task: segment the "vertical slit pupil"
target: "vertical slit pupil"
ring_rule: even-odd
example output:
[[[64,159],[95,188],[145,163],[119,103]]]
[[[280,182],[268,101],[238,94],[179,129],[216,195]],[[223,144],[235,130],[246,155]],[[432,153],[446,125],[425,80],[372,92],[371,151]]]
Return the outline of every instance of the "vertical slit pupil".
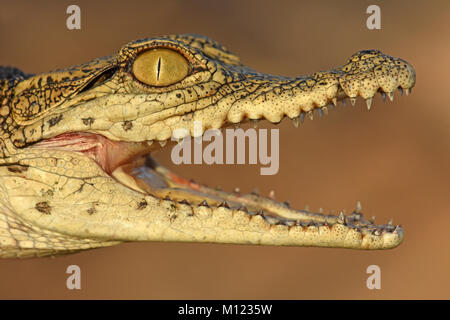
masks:
[[[157,80],[159,81],[160,74],[161,68],[161,57],[158,58],[157,73]]]

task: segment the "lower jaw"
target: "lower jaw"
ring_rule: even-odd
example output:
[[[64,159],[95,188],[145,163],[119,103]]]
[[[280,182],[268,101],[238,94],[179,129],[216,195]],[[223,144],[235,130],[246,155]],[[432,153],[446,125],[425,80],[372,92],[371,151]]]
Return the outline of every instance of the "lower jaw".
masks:
[[[374,228],[378,227],[372,221],[364,220],[359,207],[350,215],[346,217],[341,214],[337,216],[310,212],[306,210],[297,210],[290,208],[287,202],[283,203],[261,196],[254,192],[249,194],[241,194],[238,190],[227,192],[205,186],[179,176],[156,162],[150,155],[135,158],[133,161],[118,167],[111,175],[129,188],[141,193],[151,195],[157,198],[175,201],[194,206],[223,207],[246,211],[250,215],[262,215],[270,224],[278,224],[293,225],[301,223],[318,223],[322,224],[349,223],[363,227]],[[396,226],[383,225],[383,228],[393,231]]]
[[[214,208],[222,207],[245,212],[250,216],[261,215],[269,225],[283,224],[289,226],[315,227],[322,226],[344,225],[349,230],[353,228],[362,234],[363,230],[367,233],[377,236],[387,233],[401,233],[401,227],[390,224],[375,225],[373,221],[364,220],[359,207],[351,214],[345,217],[342,213],[337,216],[310,212],[306,210],[297,210],[290,208],[288,204],[277,202],[270,198],[262,197],[254,193],[250,194],[242,194],[236,191],[230,193],[207,187],[181,177],[160,165],[148,154],[160,148],[154,144],[150,146],[147,142],[133,143],[112,141],[100,135],[89,133],[68,133],[38,143],[34,147],[49,148],[82,153],[96,162],[108,174],[117,180],[117,182],[139,193],[153,196],[158,199],[164,199],[186,204],[192,207],[203,206]]]

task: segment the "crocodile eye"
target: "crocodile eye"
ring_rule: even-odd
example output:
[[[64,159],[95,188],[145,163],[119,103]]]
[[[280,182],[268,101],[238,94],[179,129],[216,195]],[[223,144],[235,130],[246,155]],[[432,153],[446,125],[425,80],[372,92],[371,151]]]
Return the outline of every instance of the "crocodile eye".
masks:
[[[132,70],[135,77],[140,81],[148,85],[155,86],[165,86],[173,84],[183,79],[188,75],[189,67],[189,63],[182,55],[175,51],[168,49],[153,49],[143,53],[136,58],[133,64]]]

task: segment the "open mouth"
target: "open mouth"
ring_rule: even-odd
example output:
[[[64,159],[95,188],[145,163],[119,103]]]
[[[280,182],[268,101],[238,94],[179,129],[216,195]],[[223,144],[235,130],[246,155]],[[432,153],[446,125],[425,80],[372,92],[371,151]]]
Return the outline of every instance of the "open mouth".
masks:
[[[162,199],[174,201],[184,204],[212,207],[224,207],[244,211],[251,215],[261,215],[269,224],[300,225],[304,226],[313,225],[332,225],[338,223],[353,226],[359,230],[364,230],[378,236],[385,233],[402,233],[401,227],[391,224],[375,225],[373,221],[365,220],[360,212],[362,207],[358,204],[352,214],[345,216],[342,212],[338,215],[325,215],[321,213],[315,213],[304,210],[294,210],[285,202],[278,202],[270,197],[263,197],[255,193],[241,194],[238,189],[231,192],[226,192],[216,188],[211,188],[180,176],[161,165],[152,158],[151,153],[161,149],[170,147],[174,143],[167,140],[161,141],[128,142],[111,140],[100,134],[83,132],[74,132],[60,135],[37,143],[34,147],[56,149],[81,153],[95,161],[104,171],[119,183],[136,192]],[[298,123],[293,118],[296,128]],[[305,117],[300,117],[301,122]]]

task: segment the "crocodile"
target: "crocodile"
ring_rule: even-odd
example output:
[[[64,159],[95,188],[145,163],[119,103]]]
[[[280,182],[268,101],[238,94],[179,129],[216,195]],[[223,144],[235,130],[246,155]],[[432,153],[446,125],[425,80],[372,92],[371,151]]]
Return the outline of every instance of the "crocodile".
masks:
[[[141,39],[122,46],[116,55],[100,58],[65,69],[34,75],[12,67],[0,67],[0,257],[33,257],[52,256],[135,241],[194,242],[329,247],[360,249],[389,249],[397,246],[403,241],[403,228],[391,222],[377,225],[372,219],[364,219],[359,203],[351,214],[332,214],[294,209],[286,202],[279,202],[255,193],[227,192],[181,177],[158,163],[151,157],[152,153],[175,143],[166,144],[178,129],[183,129],[192,137],[202,136],[206,130],[223,128],[263,120],[276,124],[289,117],[296,127],[306,118],[328,113],[339,102],[350,101],[354,106],[357,96],[365,99],[369,110],[376,92],[393,101],[395,91],[410,93],[416,78],[414,68],[406,61],[386,55],[377,50],[365,50],[353,54],[344,65],[331,70],[293,78],[271,75],[257,72],[242,64],[240,59],[219,43],[205,36],[186,34]],[[194,130],[194,123],[201,123],[200,130]],[[175,137],[178,141],[187,137]]]

